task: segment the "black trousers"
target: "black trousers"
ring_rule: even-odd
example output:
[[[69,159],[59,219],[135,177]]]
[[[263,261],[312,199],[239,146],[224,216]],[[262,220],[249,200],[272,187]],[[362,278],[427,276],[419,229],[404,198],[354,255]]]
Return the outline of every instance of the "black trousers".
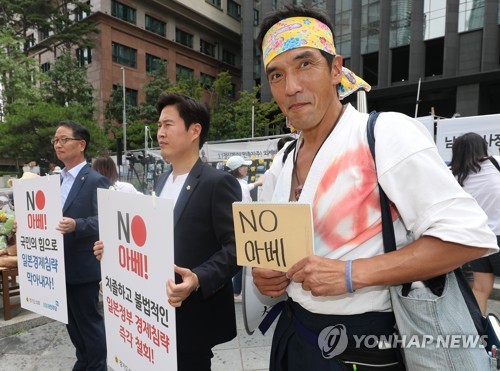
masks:
[[[72,369],[75,371],[107,371],[106,358],[107,353],[105,333],[104,320],[98,309],[99,281],[75,285],[67,285],[68,317],[68,322],[67,329],[71,340],[76,349],[76,353],[77,361]]]
[[[301,371],[306,370],[339,371],[358,369],[358,371],[373,370],[401,371],[405,369],[399,349],[385,349],[356,347],[356,342],[354,336],[370,335],[381,336],[388,336],[394,333],[395,319],[393,313],[372,312],[363,314],[347,316],[314,314],[306,310],[289,298],[282,313],[275,330],[273,338],[270,363],[270,371]],[[345,335],[339,336],[343,331]]]
[[[199,350],[192,352],[183,352],[177,351],[177,355],[178,371],[211,371],[211,359],[213,356],[211,349],[207,348],[208,349]]]

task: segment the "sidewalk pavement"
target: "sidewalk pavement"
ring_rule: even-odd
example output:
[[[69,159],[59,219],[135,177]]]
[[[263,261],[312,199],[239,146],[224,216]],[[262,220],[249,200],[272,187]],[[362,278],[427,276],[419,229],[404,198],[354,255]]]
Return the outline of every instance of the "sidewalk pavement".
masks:
[[[64,324],[36,314],[24,309],[18,309],[14,311],[15,317],[8,321],[3,321],[3,312],[0,308],[0,370],[5,371],[66,371],[71,369],[76,359],[74,355],[74,348],[70,341]],[[258,329],[252,335],[248,335],[244,326],[241,303],[235,303],[238,334],[236,338],[229,342],[220,345],[214,348],[214,357],[212,361],[212,371],[261,371],[268,370],[269,355],[274,326],[263,336]],[[488,303],[488,312],[493,313],[500,317],[500,279],[497,279],[494,291]]]
[[[8,321],[3,321],[3,312],[0,308],[0,371],[64,371],[71,370],[76,360],[74,348],[69,338],[64,324],[36,314],[24,309],[17,309],[13,311],[15,317]],[[268,369],[273,327],[263,336],[258,329],[251,336],[246,332],[243,320],[242,307],[241,303],[235,303],[238,334],[236,338],[229,342],[221,344],[214,348],[214,356],[212,360],[212,371],[263,371]]]

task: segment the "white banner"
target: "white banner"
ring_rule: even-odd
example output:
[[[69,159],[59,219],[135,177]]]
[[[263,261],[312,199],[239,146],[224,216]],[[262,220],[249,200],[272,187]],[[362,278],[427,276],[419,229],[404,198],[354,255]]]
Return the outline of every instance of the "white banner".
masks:
[[[451,161],[452,155],[452,147],[454,139],[468,132],[474,132],[484,137],[489,147],[489,151],[490,155],[499,155],[500,141],[500,114],[492,115],[475,116],[459,118],[445,119],[438,121],[437,126],[436,144],[441,157],[446,161]]]
[[[225,162],[229,157],[237,155],[247,159],[255,160],[256,159],[272,159],[277,152],[277,143],[280,138],[271,139],[250,141],[215,143],[206,143],[200,152],[200,157],[207,162]]]
[[[168,304],[166,290],[167,281],[174,278],[173,201],[157,197],[124,193],[111,190],[98,189],[99,224],[100,238],[104,244],[104,251],[101,263],[104,312],[105,318],[108,365],[115,370],[177,370],[177,354],[175,309]]]
[[[417,120],[422,123],[429,132],[432,138],[435,138],[434,127],[434,116],[432,115],[428,115],[430,116],[425,116],[416,118],[416,120]]]
[[[18,259],[21,307],[67,324],[68,322],[63,235],[55,229],[62,218],[62,205],[59,174],[37,178],[14,180],[13,184],[14,194],[15,213],[17,224],[16,238]]]

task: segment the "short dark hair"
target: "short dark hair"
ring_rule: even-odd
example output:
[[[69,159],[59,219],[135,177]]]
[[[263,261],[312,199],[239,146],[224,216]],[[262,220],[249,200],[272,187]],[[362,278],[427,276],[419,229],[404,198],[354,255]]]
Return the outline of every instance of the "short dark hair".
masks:
[[[115,163],[111,157],[107,156],[100,156],[96,158],[92,164],[92,169],[98,172],[109,180],[113,186],[118,179],[118,174]]]
[[[476,133],[471,132],[463,135],[455,139],[452,146],[452,155],[451,168],[453,175],[457,177],[459,183],[462,187],[466,179],[471,172],[478,173],[481,168],[481,164],[488,156],[488,149],[486,140],[483,137]]]
[[[199,148],[201,149],[207,138],[210,125],[210,114],[208,108],[205,103],[180,93],[162,93],[159,97],[156,106],[158,114],[160,115],[163,109],[167,106],[175,106],[179,112],[179,116],[184,120],[186,129],[187,131],[192,124],[199,123],[202,129],[199,139]]]
[[[239,171],[240,167],[239,167],[236,169],[232,170],[228,167],[226,165],[226,168],[228,172],[229,173],[233,176],[238,179],[243,177]]]
[[[278,151],[282,149],[287,142],[295,140],[296,139],[292,136],[288,135],[283,137],[282,137],[278,140],[277,145],[277,149]]]
[[[262,51],[262,43],[266,34],[273,25],[284,19],[295,17],[307,17],[316,19],[326,25],[331,31],[334,37],[334,27],[328,16],[319,10],[308,7],[302,4],[303,5],[287,5],[282,9],[274,12],[263,19],[257,39],[257,44]],[[332,67],[334,56],[322,50],[321,53],[325,58],[330,68]]]
[[[72,130],[73,136],[75,138],[84,140],[86,144],[84,149],[84,153],[85,153],[90,143],[91,136],[87,128],[80,124],[76,122],[69,120],[65,120],[67,121],[62,121],[58,123],[58,127],[62,127],[63,126],[68,128]]]

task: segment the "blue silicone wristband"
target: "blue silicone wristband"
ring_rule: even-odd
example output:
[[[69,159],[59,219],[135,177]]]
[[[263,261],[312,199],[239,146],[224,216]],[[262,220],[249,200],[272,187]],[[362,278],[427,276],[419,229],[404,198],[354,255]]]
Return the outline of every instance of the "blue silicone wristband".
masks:
[[[347,260],[346,263],[346,281],[347,291],[350,293],[354,293],[355,291],[352,284],[352,279],[351,275],[352,271],[352,260]]]

